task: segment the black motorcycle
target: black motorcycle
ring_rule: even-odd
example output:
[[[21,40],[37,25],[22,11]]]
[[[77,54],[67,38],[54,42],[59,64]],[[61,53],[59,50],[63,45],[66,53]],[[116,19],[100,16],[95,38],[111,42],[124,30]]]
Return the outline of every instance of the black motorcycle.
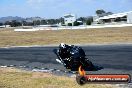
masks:
[[[71,71],[78,71],[78,69],[81,65],[83,69],[89,71],[94,71],[98,69],[93,65],[91,61],[88,60],[88,57],[87,59],[84,51],[81,47],[73,46],[75,45],[71,46],[72,47],[65,52],[61,52],[60,53],[61,49],[55,49],[53,50],[56,55],[57,55],[58,59],[56,59],[56,61],[64,65],[65,68],[66,66],[66,69],[71,69]],[[65,56],[62,58],[63,54],[65,53],[68,52],[66,55],[66,58],[64,58]]]

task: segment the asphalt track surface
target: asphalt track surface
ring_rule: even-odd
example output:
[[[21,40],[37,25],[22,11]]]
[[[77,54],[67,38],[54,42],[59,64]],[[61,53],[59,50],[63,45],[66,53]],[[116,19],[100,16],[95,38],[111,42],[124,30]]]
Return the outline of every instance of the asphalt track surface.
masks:
[[[109,73],[116,74],[128,74],[132,75],[132,45],[128,44],[127,45],[124,44],[120,45],[94,45],[84,46],[82,47],[86,53],[87,57],[91,61],[96,65],[104,68],[98,71],[91,71],[87,73],[105,74],[111,74]],[[58,48],[59,47],[18,47],[14,48],[0,48],[0,66],[5,66],[3,65],[11,66],[13,65],[17,67],[24,66],[30,69],[39,68],[44,68],[55,69],[66,70],[62,65],[55,61],[55,59],[58,57],[53,53],[53,49]]]

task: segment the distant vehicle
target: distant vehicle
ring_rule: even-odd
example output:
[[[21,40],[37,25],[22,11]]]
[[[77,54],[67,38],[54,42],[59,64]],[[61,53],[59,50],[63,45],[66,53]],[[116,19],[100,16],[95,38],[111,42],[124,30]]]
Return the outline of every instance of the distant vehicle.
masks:
[[[0,26],[0,28],[9,28],[11,26],[9,25],[4,25]]]
[[[1,28],[5,28],[5,26],[3,25],[1,26],[0,27]]]

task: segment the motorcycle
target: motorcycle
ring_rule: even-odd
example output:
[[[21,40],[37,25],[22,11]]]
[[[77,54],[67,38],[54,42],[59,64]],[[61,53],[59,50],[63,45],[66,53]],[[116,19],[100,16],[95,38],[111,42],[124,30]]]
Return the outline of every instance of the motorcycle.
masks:
[[[70,48],[69,53],[68,53],[66,58],[62,58],[63,54],[64,53],[66,52],[60,52],[60,49],[55,49],[53,50],[56,55],[57,55],[58,59],[56,59],[57,63],[58,61],[59,63],[64,65],[65,68],[66,66],[66,69],[70,69],[72,71],[78,71],[78,69],[81,65],[83,67],[81,68],[87,71],[96,71],[97,70],[96,66],[94,66],[92,62],[86,58],[86,56],[84,50],[80,47],[74,46],[74,44],[72,48]]]

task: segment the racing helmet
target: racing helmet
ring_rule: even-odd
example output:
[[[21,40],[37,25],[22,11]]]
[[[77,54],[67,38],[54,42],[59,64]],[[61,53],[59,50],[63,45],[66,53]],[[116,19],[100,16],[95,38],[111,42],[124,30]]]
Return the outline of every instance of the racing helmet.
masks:
[[[63,49],[66,48],[66,44],[62,43],[59,45],[59,48]]]

